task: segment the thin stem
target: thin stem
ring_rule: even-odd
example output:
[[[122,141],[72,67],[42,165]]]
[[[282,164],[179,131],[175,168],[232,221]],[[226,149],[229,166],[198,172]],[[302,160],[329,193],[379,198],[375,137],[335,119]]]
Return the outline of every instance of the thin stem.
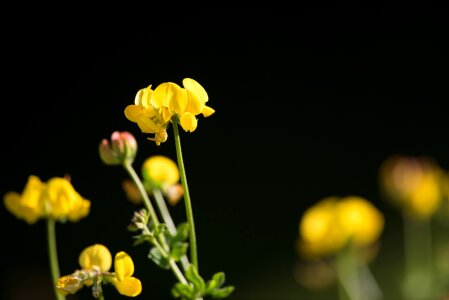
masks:
[[[177,230],[169,211],[165,202],[165,200],[160,190],[156,188],[155,187],[152,191],[153,195],[154,198],[161,214],[165,224],[166,224],[171,235],[173,235],[173,236],[177,234]],[[186,270],[190,263],[187,256],[183,255],[181,258],[181,262],[184,270]]]
[[[67,299],[61,294],[57,292],[56,283],[60,276],[60,273],[58,261],[56,241],[55,226],[55,220],[50,218],[47,221],[47,231],[48,249],[49,259],[51,272],[52,282],[52,286],[57,300],[63,300]]]
[[[183,274],[176,263],[169,255],[166,251],[160,244],[156,239],[152,239],[152,243],[156,246],[154,247],[158,248],[158,249],[165,259],[167,259],[174,274],[179,281],[184,284],[188,284],[188,282],[185,278]],[[147,231],[149,231],[148,228]]]
[[[123,164],[123,166],[129,174],[133,181],[136,185],[143,199],[144,203],[145,206],[149,213],[149,214],[153,221],[155,227],[157,227],[160,223],[153,207],[153,206],[150,201],[147,193],[139,177],[132,166],[132,162],[128,160],[126,160]]]
[[[347,299],[354,300],[359,300],[363,299],[361,286],[356,255],[354,245],[350,242],[346,247],[340,250],[337,254],[336,261],[336,265],[337,275],[342,287],[346,293]],[[343,293],[340,293],[340,298],[343,299]]]
[[[187,181],[186,173],[182,155],[181,143],[180,138],[178,127],[176,118],[172,122],[174,131],[174,135],[177,157],[178,165],[180,173],[181,181],[183,187],[184,195],[184,200],[186,212],[187,220],[189,224],[190,256],[191,261],[194,266],[198,269],[198,260],[196,238],[195,227],[194,222],[193,213],[189,191]]]

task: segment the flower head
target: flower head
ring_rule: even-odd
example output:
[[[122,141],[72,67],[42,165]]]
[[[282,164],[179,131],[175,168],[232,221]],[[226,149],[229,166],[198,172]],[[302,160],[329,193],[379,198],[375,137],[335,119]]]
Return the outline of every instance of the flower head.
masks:
[[[111,136],[111,142],[104,138],[101,142],[99,146],[99,153],[101,158],[103,162],[109,165],[120,165],[127,161],[133,162],[137,151],[137,143],[133,135],[126,131],[122,132],[114,131]]]
[[[315,257],[330,255],[336,252],[342,248],[350,241],[356,246],[362,247],[370,245],[377,241],[383,229],[384,223],[384,216],[370,202],[363,198],[356,196],[348,196],[343,198],[335,197],[328,197],[323,199],[305,211],[301,219],[299,227],[300,235],[299,250],[304,256]]]
[[[65,275],[58,279],[56,286],[59,292],[65,295],[70,294],[74,294],[84,286],[93,286],[93,293],[95,297],[100,290],[97,285],[104,283],[112,283],[120,294],[131,297],[138,296],[142,290],[142,286],[140,280],[132,276],[134,272],[134,264],[130,256],[126,253],[122,251],[118,252],[115,256],[114,263],[115,272],[110,272],[112,261],[112,257],[110,252],[107,247],[101,244],[95,244],[84,248],[79,257],[79,263],[82,268],[69,275]]]
[[[436,212],[443,198],[443,186],[441,185],[443,173],[441,169],[432,159],[425,157],[416,157],[395,155],[390,157],[383,162],[380,168],[380,182],[381,188],[389,200],[396,204],[406,213],[417,218],[429,218]]]
[[[183,86],[182,88],[175,83],[171,82],[162,83],[153,90],[150,85],[146,88],[139,90],[136,96],[134,105],[128,105],[125,109],[125,116],[131,121],[138,125],[142,132],[156,134],[150,140],[155,141],[157,145],[166,141],[167,137],[166,129],[171,119],[180,123],[181,127],[187,132],[192,132],[196,130],[198,122],[197,117],[200,113],[206,118],[216,111],[205,104],[208,100],[208,95],[204,88],[196,81],[190,78],[186,78],[182,80]]]
[[[25,220],[28,224],[32,224],[43,218],[63,221],[68,220],[75,222],[88,215],[90,208],[90,201],[85,199],[75,190],[70,182],[67,178],[56,177],[52,178],[46,183],[42,182],[37,176],[31,175],[22,193],[13,192],[9,192],[4,195],[4,204],[9,211],[19,219]]]

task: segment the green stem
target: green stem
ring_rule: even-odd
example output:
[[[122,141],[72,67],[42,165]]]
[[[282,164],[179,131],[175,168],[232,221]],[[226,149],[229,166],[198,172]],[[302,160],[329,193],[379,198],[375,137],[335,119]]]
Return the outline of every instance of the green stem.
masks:
[[[354,247],[350,241],[347,246],[339,251],[336,258],[336,267],[338,279],[340,283],[346,294],[340,291],[340,299],[359,300],[363,299],[362,295],[362,291],[360,279],[356,254]]]
[[[189,224],[190,256],[192,264],[198,269],[198,261],[195,228],[193,216],[193,212],[188,187],[186,175],[185,168],[183,160],[182,153],[180,138],[177,122],[177,119],[173,119],[172,122],[174,131],[174,135],[177,157],[178,165],[180,173],[181,181],[183,187],[184,195],[184,200],[186,212],[187,220]]]
[[[60,273],[58,261],[56,241],[55,226],[55,220],[50,218],[47,221],[47,234],[48,246],[48,250],[50,265],[52,281],[52,286],[57,300],[65,300],[66,298],[61,294],[57,292],[56,285],[57,280],[60,278]]]
[[[176,263],[165,250],[156,239],[152,239],[152,242],[155,246],[160,252],[164,258],[168,260],[171,269],[178,280],[180,282],[183,284],[188,284],[188,282],[185,278],[183,274]],[[147,231],[149,231],[148,228]]]
[[[153,196],[155,200],[165,224],[166,224],[171,235],[173,235],[173,236],[177,234],[177,230],[169,211],[165,202],[165,200],[160,190],[156,188],[155,188],[151,191],[153,192]],[[181,262],[184,270],[186,270],[190,263],[186,255],[181,256]]]
[[[155,227],[157,227],[160,223],[156,214],[153,206],[150,201],[147,193],[139,177],[132,166],[132,162],[128,160],[124,160],[126,161],[122,164],[136,185],[143,199],[144,203],[145,206],[148,211],[150,216],[153,221]]]

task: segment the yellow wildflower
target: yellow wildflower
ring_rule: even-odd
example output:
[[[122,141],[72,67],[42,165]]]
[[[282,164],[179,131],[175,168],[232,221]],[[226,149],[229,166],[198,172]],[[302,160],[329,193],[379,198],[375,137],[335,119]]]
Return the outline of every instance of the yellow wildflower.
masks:
[[[436,212],[443,198],[443,189],[441,184],[441,180],[443,173],[439,166],[435,162],[429,158],[423,157],[409,157],[396,155],[390,157],[384,161],[380,168],[380,183],[382,190],[388,198],[400,206],[403,211],[417,218],[429,218]]]
[[[77,193],[69,181],[65,178],[55,177],[50,179],[47,183],[43,183],[37,176],[30,175],[22,194],[15,192],[9,192],[4,195],[4,204],[9,211],[19,219],[25,220],[28,224],[32,224],[41,218],[49,218],[62,221],[67,219],[74,222],[88,215],[90,208],[90,201],[83,198]]]
[[[112,257],[110,252],[107,247],[101,244],[95,244],[85,248],[81,253],[79,257],[79,263],[82,268],[86,270],[90,270],[96,268],[103,272],[109,271],[111,267],[112,263]]]
[[[333,254],[345,246],[349,241],[353,241],[356,246],[368,246],[374,243],[379,237],[383,229],[384,223],[383,215],[370,203],[367,200],[357,196],[349,196],[344,198],[332,197],[326,197],[305,211],[301,219],[299,227],[300,239],[298,243],[300,254],[309,257],[319,257]]]
[[[130,256],[126,252],[121,251],[116,254],[114,262],[114,266],[115,276],[113,279],[113,283],[120,294],[131,297],[134,297],[140,294],[142,290],[142,286],[140,280],[132,276],[134,272],[134,264]]]
[[[150,157],[145,160],[142,166],[142,175],[145,180],[150,182],[158,186],[170,186],[176,184],[179,180],[179,172],[177,164],[171,159],[165,156],[159,155],[155,155]]]
[[[128,105],[125,110],[125,116],[131,121],[137,123],[141,130],[146,133],[154,133],[155,137],[149,139],[156,142],[157,146],[166,141],[167,137],[166,129],[169,122],[174,115],[186,132],[192,132],[196,130],[198,121],[196,116],[202,114],[205,118],[211,115],[216,111],[205,104],[208,100],[208,95],[204,88],[196,81],[190,78],[185,78],[183,81],[183,88],[172,82],[166,82],[157,86],[155,90],[151,90],[151,85],[146,88],[139,90],[136,96],[134,105]]]

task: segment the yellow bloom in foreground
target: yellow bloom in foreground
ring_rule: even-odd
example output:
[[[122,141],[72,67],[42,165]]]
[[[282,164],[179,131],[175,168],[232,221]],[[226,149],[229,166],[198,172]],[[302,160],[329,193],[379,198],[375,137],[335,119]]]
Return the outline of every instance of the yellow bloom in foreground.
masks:
[[[9,192],[4,195],[4,204],[9,211],[19,219],[25,220],[28,224],[32,224],[36,222],[41,218],[49,218],[62,221],[67,219],[74,222],[88,215],[90,208],[90,202],[79,195],[67,179],[58,177],[51,178],[47,183],[43,183],[37,176],[31,175],[22,193],[13,192]]]
[[[435,162],[429,158],[421,157],[410,157],[397,155],[390,157],[383,162],[380,169],[380,183],[382,190],[388,198],[398,204],[404,212],[418,218],[429,218],[436,212],[444,196],[442,181],[443,172]]]
[[[187,132],[192,132],[196,130],[198,122],[196,116],[200,114],[207,117],[213,114],[215,110],[205,104],[208,102],[208,95],[204,88],[196,81],[190,78],[185,78],[183,81],[183,88],[172,82],[166,82],[157,86],[155,90],[151,90],[151,85],[146,88],[139,90],[136,96],[134,105],[128,105],[125,110],[125,116],[131,121],[137,123],[141,130],[146,133],[154,133],[155,137],[149,139],[156,142],[157,145],[166,141],[167,137],[166,129],[170,120],[175,116],[183,129]]]
[[[118,252],[115,256],[114,263],[115,272],[109,272],[112,264],[112,257],[110,252],[107,247],[101,244],[95,244],[85,248],[81,253],[79,257],[79,263],[82,269],[75,272],[69,275],[62,276],[57,282],[56,287],[61,294],[65,295],[70,294],[74,294],[84,286],[91,286],[95,282],[112,283],[120,294],[131,297],[138,296],[142,290],[142,286],[140,280],[132,276],[134,272],[134,264],[130,256],[126,253],[122,251]]]
[[[327,197],[317,203],[305,211],[301,219],[299,229],[300,233],[299,250],[302,255],[309,257],[318,257],[332,254],[344,247],[349,241],[353,241],[356,246],[368,246],[374,243],[379,237],[383,229],[384,223],[383,215],[369,202],[365,199],[355,196],[343,197],[345,198],[331,197]]]
[[[85,248],[81,253],[79,257],[79,263],[82,269],[89,270],[96,268],[103,272],[109,271],[111,267],[112,263],[112,257],[110,252],[107,247],[101,244],[95,244]]]
[[[114,266],[115,276],[113,279],[113,283],[120,294],[131,297],[134,297],[140,294],[142,290],[142,286],[140,280],[132,276],[134,272],[134,264],[130,256],[126,252],[121,251],[116,254],[114,262]]]

